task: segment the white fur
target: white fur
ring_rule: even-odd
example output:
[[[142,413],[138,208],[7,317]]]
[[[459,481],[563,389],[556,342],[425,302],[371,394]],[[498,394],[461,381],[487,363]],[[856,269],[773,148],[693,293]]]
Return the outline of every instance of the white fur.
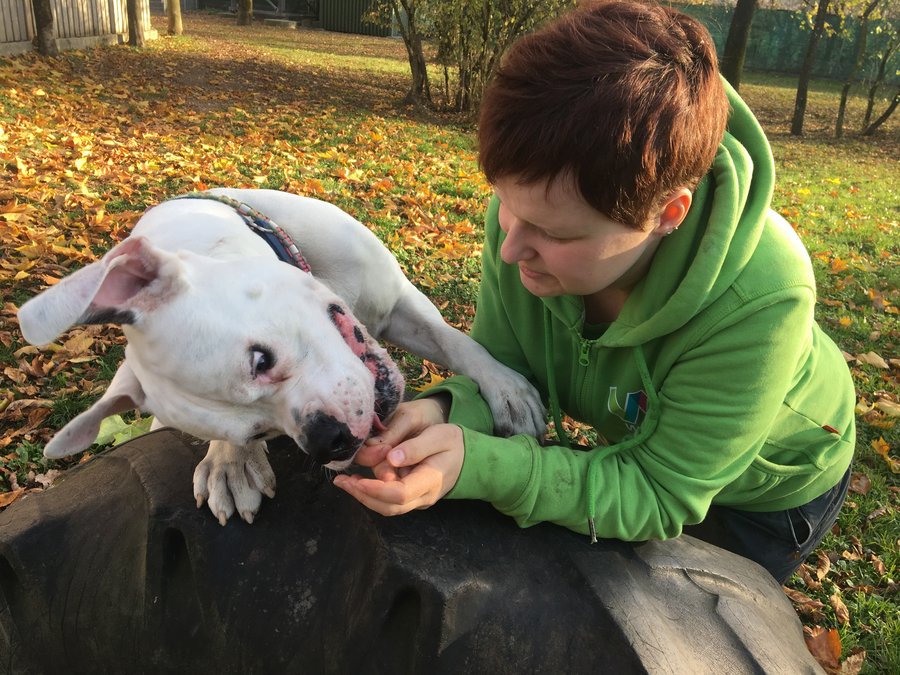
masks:
[[[482,346],[445,323],[436,307],[406,279],[395,259],[366,227],[330,203],[276,191],[219,189],[213,191],[251,205],[286,230],[298,244],[313,270],[312,276],[279,261],[266,243],[227,205],[207,200],[171,200],[145,212],[130,237],[94,264],[87,266],[23,305],[18,317],[27,341],[45,345],[76,322],[125,319],[126,357],[104,397],[68,424],[46,445],[46,456],[61,457],[81,451],[92,443],[103,417],[137,407],[152,412],[159,422],[214,442],[194,474],[194,492],[200,506],[205,500],[222,524],[236,511],[251,523],[264,495],[273,496],[276,481],[266,457],[265,438],[287,433],[305,450],[318,430],[311,420],[337,420],[356,438],[365,439],[371,428],[375,398],[372,374],[344,343],[325,308],[342,301],[375,339],[382,339],[476,379],[492,409],[497,434],[541,434],[544,427],[544,411],[536,391],[522,376],[495,361]],[[253,345],[263,345],[276,357],[272,371],[254,378],[250,368]],[[344,458],[329,465],[339,469],[350,463]]]

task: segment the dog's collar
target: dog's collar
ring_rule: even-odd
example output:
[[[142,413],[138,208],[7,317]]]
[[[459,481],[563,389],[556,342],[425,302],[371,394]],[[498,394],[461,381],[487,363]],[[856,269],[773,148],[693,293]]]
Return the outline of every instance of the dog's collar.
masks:
[[[280,260],[293,265],[310,274],[311,268],[293,239],[279,226],[263,214],[244,203],[226,196],[200,192],[183,195],[174,199],[203,199],[216,201],[232,207],[242,218],[250,229],[266,241],[276,254]]]

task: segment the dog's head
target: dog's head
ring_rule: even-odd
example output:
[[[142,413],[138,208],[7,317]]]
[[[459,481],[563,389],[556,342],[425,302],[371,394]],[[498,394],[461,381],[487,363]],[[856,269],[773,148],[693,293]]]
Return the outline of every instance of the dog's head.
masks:
[[[370,432],[394,411],[403,393],[403,378],[387,353],[366,332],[340,298],[312,276],[289,265],[266,258],[221,261],[185,252],[174,254],[160,250],[141,237],[131,237],[110,251],[101,261],[85,267],[23,305],[18,316],[23,335],[32,344],[46,344],[74,324],[120,322],[128,339],[124,370],[94,407],[68,424],[46,448],[47,456],[63,456],[83,450],[94,440],[101,418],[137,406],[153,412],[162,422],[202,438],[227,440],[238,445],[287,433],[317,461],[339,469],[347,465]]]

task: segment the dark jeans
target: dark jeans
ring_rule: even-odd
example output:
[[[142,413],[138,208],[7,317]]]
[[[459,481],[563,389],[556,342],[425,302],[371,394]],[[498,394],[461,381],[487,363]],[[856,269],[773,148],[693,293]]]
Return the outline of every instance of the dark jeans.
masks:
[[[778,582],[783,584],[817,546],[835,522],[848,490],[851,471],[849,468],[837,485],[806,504],[782,511],[768,512],[750,512],[727,507],[713,505],[704,521],[696,525],[686,526],[682,532],[750,559],[765,567]]]

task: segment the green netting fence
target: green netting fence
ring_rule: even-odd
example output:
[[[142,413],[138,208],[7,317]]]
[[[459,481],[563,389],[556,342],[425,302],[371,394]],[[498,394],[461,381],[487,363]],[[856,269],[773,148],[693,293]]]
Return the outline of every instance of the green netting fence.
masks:
[[[811,30],[804,16],[800,13],[788,10],[758,9],[754,16],[745,59],[745,69],[790,73],[798,73],[805,55]],[[842,28],[838,17],[830,16],[828,20],[832,31],[823,36],[818,45],[813,72],[815,76],[840,80],[845,79],[853,65],[859,20],[848,18]],[[702,21],[709,30],[721,55],[728,33],[733,7],[718,5],[701,5],[669,3]],[[880,21],[870,21],[867,46],[868,58],[858,77],[874,77],[880,59],[874,54],[887,43],[887,32],[876,33]],[[886,79],[892,83],[900,83],[900,55],[896,51],[889,62]]]

